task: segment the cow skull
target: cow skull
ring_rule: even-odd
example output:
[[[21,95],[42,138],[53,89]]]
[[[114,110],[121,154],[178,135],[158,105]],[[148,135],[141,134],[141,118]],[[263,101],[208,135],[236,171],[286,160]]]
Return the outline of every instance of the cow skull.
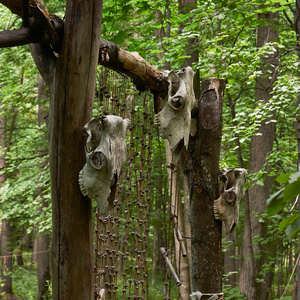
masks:
[[[241,199],[244,197],[244,189],[247,172],[245,169],[239,168],[237,169],[224,169],[220,171],[220,177],[221,181],[220,188],[220,197],[214,201],[214,215],[216,219],[220,219],[224,223],[227,234],[232,232],[234,228],[238,223],[239,215],[239,207]]]
[[[130,123],[129,119],[124,119],[118,116],[108,115],[94,118],[83,127],[83,133],[87,136],[86,149],[86,163],[79,174],[79,184],[82,194],[97,201],[100,213],[104,215],[111,209],[115,194],[116,184],[122,168],[126,161],[126,143],[125,138],[126,132],[129,127]]]
[[[182,139],[186,148],[188,147],[189,137],[191,129],[191,111],[195,104],[195,97],[193,87],[193,81],[194,73],[191,67],[187,67],[175,72],[171,71],[167,71],[167,79],[169,83],[168,96],[166,103],[160,112],[155,117],[155,121],[159,128],[161,137],[169,141],[172,152],[174,152]]]

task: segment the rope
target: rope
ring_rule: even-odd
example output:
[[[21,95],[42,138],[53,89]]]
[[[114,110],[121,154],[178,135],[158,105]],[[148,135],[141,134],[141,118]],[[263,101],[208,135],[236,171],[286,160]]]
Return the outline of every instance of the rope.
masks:
[[[199,300],[203,297],[201,296],[212,296],[207,300],[215,300],[220,299],[219,296],[221,296],[221,300],[224,295],[221,291],[221,293],[202,293],[199,291],[197,291],[190,294],[191,299],[194,300]]]

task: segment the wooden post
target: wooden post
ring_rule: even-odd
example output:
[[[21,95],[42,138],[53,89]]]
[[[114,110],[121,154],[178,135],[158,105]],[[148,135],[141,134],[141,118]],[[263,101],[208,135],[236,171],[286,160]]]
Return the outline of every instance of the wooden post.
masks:
[[[222,292],[222,274],[223,262],[221,245],[222,229],[222,223],[214,218],[213,205],[215,200],[219,197],[218,188],[219,161],[222,131],[222,115],[223,93],[225,86],[225,81],[218,79],[209,79],[202,82],[202,94],[200,99],[197,99],[197,115],[192,116],[197,118],[197,132],[195,136],[190,138],[189,148],[186,154],[185,173],[188,177],[190,192],[190,213],[192,256],[192,292],[199,292],[204,294],[202,300],[207,299],[214,294],[218,294]]]
[[[51,95],[50,112],[50,156],[51,188],[53,219],[53,233],[51,257],[53,300],[62,300],[75,299],[90,300],[94,298],[93,275],[93,257],[91,201],[80,193],[78,181],[78,174],[85,163],[84,140],[82,133],[82,127],[90,120],[92,111],[99,49],[102,7],[102,0],[87,1],[77,0],[67,2],[64,40],[62,51],[54,68],[54,74],[50,78],[50,91]]]

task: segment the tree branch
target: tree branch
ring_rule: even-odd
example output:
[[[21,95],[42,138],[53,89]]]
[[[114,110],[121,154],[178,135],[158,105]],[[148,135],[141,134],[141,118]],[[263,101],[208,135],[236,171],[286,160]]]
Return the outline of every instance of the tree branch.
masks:
[[[131,53],[120,48],[117,44],[101,39],[99,58],[99,64],[104,66],[115,71],[128,76],[132,79],[138,90],[142,91],[148,89],[157,92],[166,92],[168,86],[168,81],[164,78],[164,74],[158,70],[155,66],[151,65],[146,61],[136,52]]]
[[[38,38],[33,36],[29,28],[19,28],[21,29],[11,30],[7,30],[0,32],[0,48],[17,46],[38,42]]]
[[[37,43],[35,44],[31,44],[29,45],[33,59],[43,79],[48,86],[52,77],[52,73],[54,69],[57,59],[53,53],[51,48],[50,48],[49,44],[41,43]]]
[[[1,3],[9,9],[10,9],[12,13],[16,14],[21,17],[23,17],[23,0],[0,0],[0,4]]]

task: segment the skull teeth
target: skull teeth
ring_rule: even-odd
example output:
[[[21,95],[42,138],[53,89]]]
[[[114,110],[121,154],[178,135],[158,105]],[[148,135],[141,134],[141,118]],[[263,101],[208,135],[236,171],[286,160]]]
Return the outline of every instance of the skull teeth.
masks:
[[[83,179],[83,171],[82,169],[79,173],[79,177],[78,179],[79,185],[81,192],[84,196],[88,196],[87,195],[84,184]]]
[[[214,208],[213,206],[214,214],[215,219],[220,219],[218,208],[218,204],[217,206],[218,200],[215,200],[214,203]]]

